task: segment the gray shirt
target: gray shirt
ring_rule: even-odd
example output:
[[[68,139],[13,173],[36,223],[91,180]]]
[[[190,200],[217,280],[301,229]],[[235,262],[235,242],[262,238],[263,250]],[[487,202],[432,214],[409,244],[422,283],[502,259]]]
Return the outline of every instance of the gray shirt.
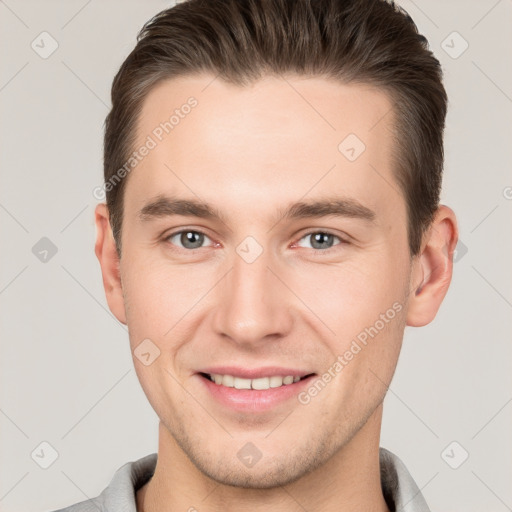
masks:
[[[153,475],[157,460],[157,454],[153,453],[135,461],[126,463],[117,470],[109,484],[98,497],[83,501],[53,512],[137,512],[136,503],[136,491],[144,485]],[[401,460],[391,452],[381,447],[379,451],[381,474],[381,484],[386,501],[391,512],[430,512],[425,500],[414,480]]]

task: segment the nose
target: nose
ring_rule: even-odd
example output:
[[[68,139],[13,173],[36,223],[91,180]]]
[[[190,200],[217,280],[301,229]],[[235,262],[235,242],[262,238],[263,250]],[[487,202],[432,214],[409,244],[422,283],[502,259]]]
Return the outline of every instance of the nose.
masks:
[[[290,333],[293,323],[292,293],[282,281],[287,281],[279,273],[278,266],[268,251],[264,251],[252,262],[235,252],[232,262],[232,268],[216,288],[216,307],[214,319],[214,329],[218,335],[228,337],[231,341],[247,348],[255,348],[270,341],[275,341],[286,336]]]

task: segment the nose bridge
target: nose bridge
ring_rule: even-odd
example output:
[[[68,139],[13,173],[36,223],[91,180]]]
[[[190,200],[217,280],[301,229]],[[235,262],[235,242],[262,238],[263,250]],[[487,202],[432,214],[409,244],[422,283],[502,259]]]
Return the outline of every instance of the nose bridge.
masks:
[[[291,320],[285,290],[269,267],[273,267],[275,262],[272,253],[252,236],[248,236],[236,247],[232,259],[231,271],[227,274],[220,288],[216,311],[215,326],[218,333],[229,336],[233,341],[242,344],[256,343],[265,338],[276,337],[285,335],[291,324]]]

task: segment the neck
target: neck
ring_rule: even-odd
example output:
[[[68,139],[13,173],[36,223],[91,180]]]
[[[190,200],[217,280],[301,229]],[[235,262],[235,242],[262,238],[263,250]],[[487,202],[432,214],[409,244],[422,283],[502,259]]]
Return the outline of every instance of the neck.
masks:
[[[292,483],[282,487],[263,489],[239,488],[218,483],[199,471],[180,448],[164,425],[160,421],[158,459],[154,474],[150,481],[137,492],[137,512],[169,512],[180,510],[195,512],[206,508],[212,512],[258,512],[270,509],[276,512],[296,510],[301,512],[305,510],[340,511],[370,510],[376,512],[389,512],[384,499],[381,486],[379,458],[379,450],[382,409],[382,403],[365,424],[350,441],[321,466]]]

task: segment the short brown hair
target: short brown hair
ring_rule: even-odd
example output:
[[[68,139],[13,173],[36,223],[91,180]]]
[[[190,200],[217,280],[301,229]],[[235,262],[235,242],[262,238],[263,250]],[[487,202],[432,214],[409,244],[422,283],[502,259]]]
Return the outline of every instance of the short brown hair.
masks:
[[[104,152],[104,176],[106,184],[126,162],[133,150],[142,103],[153,87],[162,80],[203,72],[210,72],[229,82],[245,87],[265,75],[289,73],[338,79],[341,83],[362,83],[376,86],[388,93],[393,105],[395,176],[406,202],[408,217],[408,237],[411,257],[419,252],[423,234],[430,225],[439,204],[444,154],[443,137],[447,103],[440,64],[428,47],[427,39],[418,33],[416,25],[407,13],[391,1],[381,0],[187,0],[157,14],[142,27],[133,50],[122,64],[114,79],[111,92],[112,106],[105,123]],[[123,212],[123,193],[127,179],[123,179],[116,186],[107,188],[106,200],[117,251],[121,257],[121,232]]]

